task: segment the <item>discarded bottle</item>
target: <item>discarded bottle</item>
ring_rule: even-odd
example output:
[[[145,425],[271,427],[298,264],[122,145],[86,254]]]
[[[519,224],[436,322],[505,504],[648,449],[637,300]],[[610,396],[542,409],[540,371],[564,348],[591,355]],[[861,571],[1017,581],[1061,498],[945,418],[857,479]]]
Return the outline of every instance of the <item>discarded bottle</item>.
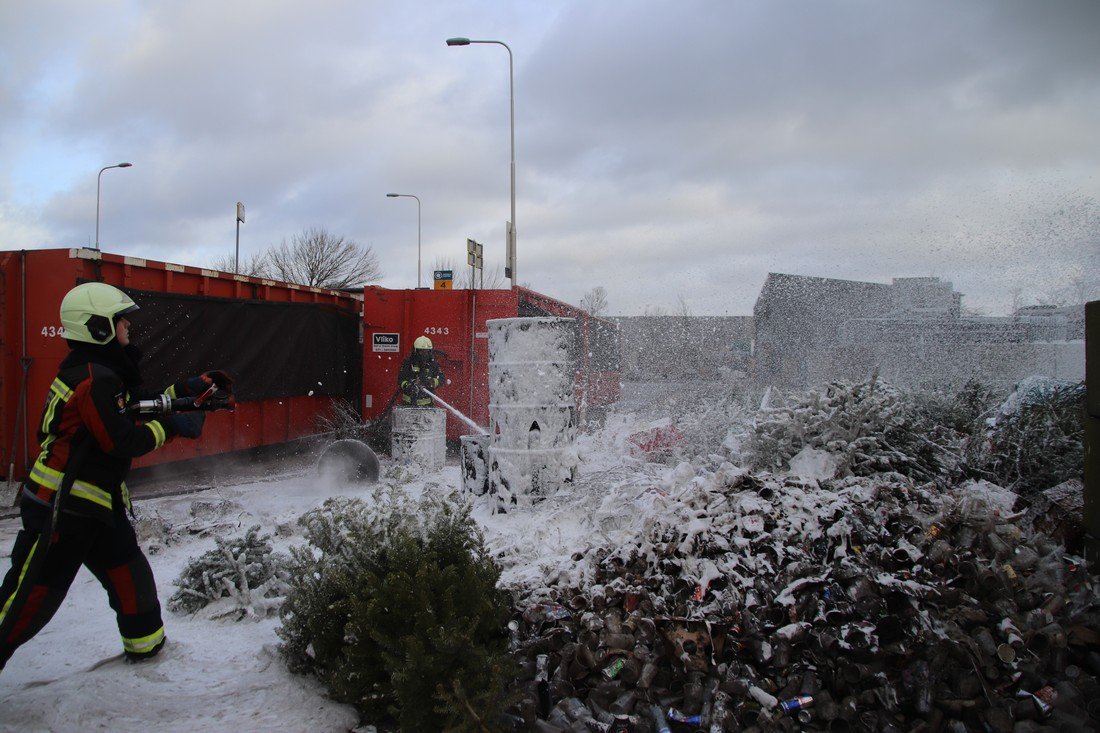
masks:
[[[813,697],[809,695],[802,695],[779,702],[779,705],[783,712],[791,712],[800,710],[813,705]]]

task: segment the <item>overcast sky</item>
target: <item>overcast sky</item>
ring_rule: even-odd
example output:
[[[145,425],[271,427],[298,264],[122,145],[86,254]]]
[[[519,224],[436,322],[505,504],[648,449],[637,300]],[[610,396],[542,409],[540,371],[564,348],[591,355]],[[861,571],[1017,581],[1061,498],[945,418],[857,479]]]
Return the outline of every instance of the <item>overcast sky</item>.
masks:
[[[889,283],[893,277],[938,276],[952,281],[969,307],[997,316],[1018,304],[1100,298],[1100,3],[1095,0],[752,1],[630,0],[375,2],[368,0],[4,0],[0,13],[0,249],[89,246],[95,242],[96,180],[103,165],[134,163],[102,174],[100,246],[108,252],[203,266],[235,252],[235,202],[244,201],[248,215],[240,233],[242,260],[309,227],[322,227],[374,248],[388,287],[414,287],[417,275],[417,203],[387,191],[421,197],[423,285],[442,258],[464,267],[467,237],[485,243],[486,268],[502,267],[510,202],[508,53],[498,44],[446,47],[448,36],[504,41],[514,53],[518,282],[570,303],[603,285],[614,316],[678,310],[682,304],[696,315],[749,315],[768,271]]]

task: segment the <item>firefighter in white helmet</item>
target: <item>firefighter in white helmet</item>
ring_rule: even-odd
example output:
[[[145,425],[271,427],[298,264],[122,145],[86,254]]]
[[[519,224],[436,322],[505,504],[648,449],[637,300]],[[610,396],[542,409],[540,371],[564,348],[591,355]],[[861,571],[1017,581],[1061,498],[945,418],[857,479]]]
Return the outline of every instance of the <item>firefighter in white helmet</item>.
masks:
[[[87,282],[70,289],[61,302],[60,317],[69,349],[49,390],[37,432],[42,448],[21,490],[20,503],[22,526],[11,553],[12,566],[0,586],[0,667],[53,618],[81,566],[87,567],[105,588],[116,619],[125,656],[136,661],[158,654],[166,639],[153,572],[137,541],[129,516],[130,501],[125,482],[132,459],[160,448],[175,437],[199,438],[203,425],[203,412],[175,413],[140,423],[128,407],[130,402],[156,393],[141,389],[140,351],[130,343],[130,319],[138,307],[128,295],[106,283]],[[214,383],[227,387],[231,380],[224,372],[211,372],[173,384],[167,391],[173,397],[195,396]]]
[[[431,397],[420,389],[422,387],[433,391],[444,383],[444,375],[434,356],[433,344],[427,336],[420,336],[414,342],[412,353],[403,362],[399,371],[398,382],[402,405],[424,407],[433,405]]]

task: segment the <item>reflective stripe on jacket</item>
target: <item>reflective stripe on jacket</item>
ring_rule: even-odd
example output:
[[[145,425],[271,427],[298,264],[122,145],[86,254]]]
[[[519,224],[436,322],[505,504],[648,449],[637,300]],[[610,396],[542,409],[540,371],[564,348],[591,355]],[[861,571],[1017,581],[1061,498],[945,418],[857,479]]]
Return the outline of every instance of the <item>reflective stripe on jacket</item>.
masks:
[[[66,510],[99,518],[109,522],[116,505],[129,508],[130,502],[125,480],[132,459],[164,446],[170,435],[158,419],[140,425],[126,408],[129,395],[120,377],[106,365],[89,362],[70,364],[66,360],[49,390],[39,429],[41,451],[30,472],[24,495],[42,503],[50,503],[61,485],[73,451],[73,441],[81,434],[94,441],[84,461],[78,466]]]

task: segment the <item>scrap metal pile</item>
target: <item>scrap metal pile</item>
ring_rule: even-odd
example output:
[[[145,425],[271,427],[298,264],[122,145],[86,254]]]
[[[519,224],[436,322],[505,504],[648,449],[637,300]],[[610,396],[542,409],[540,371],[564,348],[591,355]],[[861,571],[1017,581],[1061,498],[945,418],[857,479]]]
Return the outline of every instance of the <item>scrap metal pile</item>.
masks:
[[[522,665],[523,698],[514,711],[518,728],[539,731],[737,731],[742,730],[981,731],[1091,730],[1100,725],[1100,587],[1080,560],[1039,529],[1016,495],[981,480],[948,487],[892,473],[818,480],[741,468],[714,454],[683,462],[659,481],[619,481],[586,514],[591,540],[560,567],[545,566],[539,583],[526,578],[512,626],[514,654]],[[826,454],[807,447],[792,463],[823,460]]]
[[[848,479],[810,490],[795,480],[732,473],[686,488],[677,496],[655,497],[665,510],[637,543],[590,549],[595,582],[583,587],[549,587],[542,598],[532,597],[515,622],[515,645],[528,681],[522,716],[532,730],[662,730],[657,721],[673,730],[816,729],[908,730],[950,724],[961,730],[1011,731],[1021,719],[1058,727],[1088,726],[1099,684],[1098,587],[1078,561],[1065,555],[1061,547],[1021,527],[1024,518],[986,500],[980,484],[947,498],[897,483]]]

